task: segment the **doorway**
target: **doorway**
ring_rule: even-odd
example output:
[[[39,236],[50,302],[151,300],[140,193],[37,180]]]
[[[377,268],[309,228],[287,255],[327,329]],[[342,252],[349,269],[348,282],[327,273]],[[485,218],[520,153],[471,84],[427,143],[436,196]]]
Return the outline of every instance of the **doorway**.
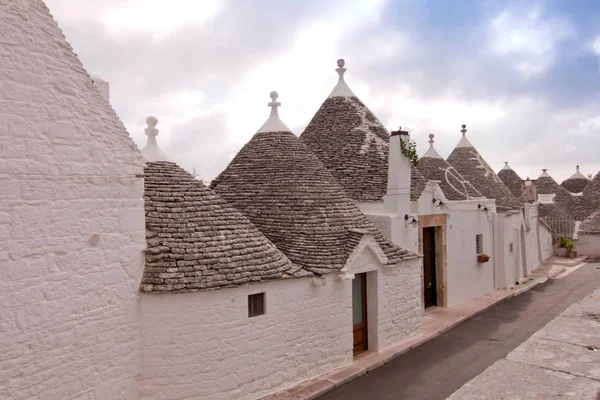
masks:
[[[367,314],[367,293],[366,289],[367,285],[367,273],[361,273],[356,275],[352,282],[352,300],[353,322],[353,353],[355,355],[368,349]]]
[[[436,258],[435,227],[427,227],[423,229],[423,261],[424,295],[424,304],[425,308],[437,305],[437,292],[436,269]]]

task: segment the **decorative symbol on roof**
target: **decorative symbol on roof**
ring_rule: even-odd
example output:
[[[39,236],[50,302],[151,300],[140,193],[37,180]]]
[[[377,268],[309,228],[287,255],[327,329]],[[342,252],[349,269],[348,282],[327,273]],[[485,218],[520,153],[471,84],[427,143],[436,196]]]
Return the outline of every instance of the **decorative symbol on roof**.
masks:
[[[466,124],[464,124],[462,125],[462,129],[461,131],[463,135],[464,138],[466,135],[467,130],[466,128]]]
[[[470,157],[469,160],[473,160],[480,164],[475,166],[476,169],[483,169],[484,171],[484,176],[487,178],[491,177],[494,181],[498,183],[501,182],[497,175],[495,173],[490,167],[486,165],[486,163],[482,158],[480,154],[479,155],[476,151],[472,151],[470,152],[473,157]]]
[[[433,134],[429,134],[429,139],[428,144],[429,142],[431,146],[433,146],[434,140],[435,135]]]
[[[371,128],[375,130],[381,129],[382,124],[373,114],[369,112],[367,108],[363,106],[359,106],[352,98],[346,98],[346,102],[354,108],[356,115],[360,117],[360,124],[351,130],[364,133],[365,137],[364,141],[359,151],[361,154],[365,154],[373,144],[380,158],[386,158],[385,150],[388,148],[388,143],[376,134],[371,131]],[[367,117],[367,113],[370,113],[369,117]]]
[[[478,198],[471,196],[468,187],[471,183],[466,180],[451,166],[447,168],[440,168],[440,170],[444,171],[444,177],[449,186],[467,199]],[[461,188],[460,188],[453,184],[453,182],[457,182],[460,184]]]
[[[423,154],[422,158],[437,158],[442,159],[442,157],[437,152],[434,148],[434,139],[435,135],[433,134],[429,134],[429,139],[428,143],[431,145],[425,154]]]

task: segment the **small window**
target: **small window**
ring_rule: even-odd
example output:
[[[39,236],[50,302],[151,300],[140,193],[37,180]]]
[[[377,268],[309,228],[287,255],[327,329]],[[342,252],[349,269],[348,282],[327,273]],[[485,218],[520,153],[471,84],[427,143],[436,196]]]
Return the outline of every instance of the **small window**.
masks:
[[[512,253],[513,251],[513,245],[512,241],[509,245],[509,252]]]
[[[265,293],[259,293],[253,294],[248,296],[248,317],[252,317],[265,314]]]
[[[484,253],[483,246],[483,235],[481,234],[477,234],[476,237],[476,253],[479,255]]]

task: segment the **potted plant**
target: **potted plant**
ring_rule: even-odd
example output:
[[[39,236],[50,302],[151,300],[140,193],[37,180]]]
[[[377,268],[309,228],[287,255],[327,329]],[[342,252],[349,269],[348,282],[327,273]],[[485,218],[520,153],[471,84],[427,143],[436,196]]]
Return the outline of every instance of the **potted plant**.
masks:
[[[573,258],[577,257],[577,253],[578,252],[574,251],[575,246],[574,242],[570,241],[565,245],[565,247],[567,250],[567,254],[566,254],[568,258]]]
[[[477,257],[478,262],[481,263],[485,263],[489,261],[490,260],[490,256],[486,254],[479,254]]]
[[[555,252],[557,256],[572,258],[577,257],[577,252],[574,251],[575,245],[573,241],[566,237],[562,237],[557,243],[557,248]]]

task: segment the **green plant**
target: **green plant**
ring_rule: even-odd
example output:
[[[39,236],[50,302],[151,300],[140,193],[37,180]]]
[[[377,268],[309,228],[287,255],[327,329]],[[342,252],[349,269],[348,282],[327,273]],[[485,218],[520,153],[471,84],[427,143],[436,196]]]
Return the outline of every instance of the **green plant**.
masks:
[[[572,251],[575,247],[575,243],[565,236],[558,241],[558,246],[562,248],[566,248],[568,251]]]
[[[414,141],[402,140],[401,141],[401,148],[402,152],[409,160],[412,166],[417,167],[419,163],[419,158],[418,153],[416,148],[416,144]]]

